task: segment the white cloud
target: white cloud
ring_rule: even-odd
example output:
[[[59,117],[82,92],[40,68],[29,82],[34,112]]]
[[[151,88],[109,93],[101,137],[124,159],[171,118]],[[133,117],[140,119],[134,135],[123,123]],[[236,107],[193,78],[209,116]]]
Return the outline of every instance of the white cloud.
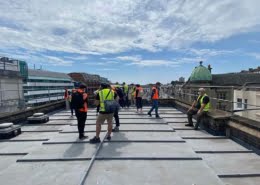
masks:
[[[215,42],[241,33],[253,31],[259,31],[260,13],[259,9],[260,5],[260,0],[224,0],[220,1],[204,0],[195,0],[191,1],[177,0],[106,0],[102,1],[94,0],[27,0],[23,0],[17,1],[9,0],[0,2],[0,50],[9,47],[15,47],[39,51],[43,50],[58,51],[80,54],[93,55],[99,55],[109,53],[117,53],[134,49],[142,49],[153,52],[162,50],[166,48],[174,50],[184,48],[188,48],[193,44],[197,42]]]
[[[135,55],[137,56],[120,56],[115,58],[121,61],[126,62],[126,65],[133,65],[142,67],[155,66],[163,66],[172,67],[176,67],[181,63],[177,62],[168,60],[160,60],[148,59],[144,59],[139,55]]]
[[[117,71],[119,69],[115,68],[100,68],[102,69],[97,69],[97,71]]]
[[[253,57],[259,60],[260,60],[260,53],[248,53],[248,55]]]

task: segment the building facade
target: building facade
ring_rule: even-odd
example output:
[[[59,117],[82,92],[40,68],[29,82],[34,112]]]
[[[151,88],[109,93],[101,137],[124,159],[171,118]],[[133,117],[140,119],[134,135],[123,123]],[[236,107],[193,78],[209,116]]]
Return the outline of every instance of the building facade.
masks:
[[[28,73],[28,77],[24,82],[23,86],[24,92],[25,102],[27,106],[35,106],[59,100],[64,99],[64,95],[65,89],[71,90],[74,86],[72,80],[67,74],[63,73],[51,72],[52,71],[35,70],[29,69]]]
[[[260,84],[255,84],[257,85],[251,85],[243,88],[234,90],[234,110],[236,110],[238,111],[234,113],[237,115],[248,118],[258,121],[260,121]]]
[[[0,114],[3,113],[7,113],[17,111],[23,109],[25,106],[25,104],[23,92],[23,81],[26,77],[27,64],[25,62],[8,58],[6,57],[0,57]]]

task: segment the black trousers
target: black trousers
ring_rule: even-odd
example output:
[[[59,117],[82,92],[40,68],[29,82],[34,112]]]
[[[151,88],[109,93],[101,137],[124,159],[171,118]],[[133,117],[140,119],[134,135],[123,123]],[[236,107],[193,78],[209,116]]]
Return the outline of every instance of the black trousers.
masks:
[[[192,116],[197,114],[197,123],[196,123],[194,127],[197,128],[198,128],[201,123],[201,120],[208,115],[208,112],[203,111],[199,114],[196,113],[199,111],[197,109],[193,110],[195,109],[188,111],[187,113],[188,117],[188,121],[190,125],[193,125]]]
[[[79,136],[83,136],[84,135],[84,131],[86,119],[87,117],[87,113],[85,112],[76,111],[77,123],[78,123],[77,127],[78,125],[78,130]]]
[[[119,104],[123,109],[125,107],[125,103],[124,98],[120,98],[119,100]]]
[[[125,106],[129,108],[130,104],[129,100],[128,95],[126,95],[125,100]]]
[[[119,115],[117,110],[115,113],[114,111],[114,116],[117,128],[118,127],[120,126]]]
[[[136,105],[137,109],[139,109],[143,107],[142,104],[142,98],[141,97],[137,97],[136,100]]]

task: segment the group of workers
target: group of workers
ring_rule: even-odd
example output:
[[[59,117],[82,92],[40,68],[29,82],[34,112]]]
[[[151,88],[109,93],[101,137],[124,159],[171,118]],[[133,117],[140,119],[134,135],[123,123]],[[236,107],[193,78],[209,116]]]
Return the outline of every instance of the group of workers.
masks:
[[[124,83],[121,86],[117,83],[113,85],[102,83],[97,91],[94,92],[95,96],[95,104],[97,107],[96,134],[91,140],[90,138],[90,143],[101,143],[100,138],[101,126],[106,120],[108,125],[107,131],[107,135],[106,140],[111,141],[111,132],[118,132],[120,124],[119,118],[118,109],[114,111],[110,111],[106,110],[107,106],[106,105],[107,101],[113,101],[117,102],[122,108],[127,107],[128,109],[131,104],[135,103],[137,109],[137,113],[143,113],[142,108],[142,100],[144,93],[143,89],[140,84],[133,86],[131,83],[130,87]],[[88,136],[84,135],[85,121],[86,123],[88,108],[88,96],[85,85],[80,85],[78,89],[76,89],[71,92],[67,92],[66,98],[69,100],[71,109],[71,114],[73,117],[73,110],[75,110],[75,114],[77,118],[79,138],[82,140],[88,138]],[[202,118],[207,115],[207,114],[210,109],[210,102],[204,88],[200,88],[198,97],[193,103],[187,113],[188,117],[188,124],[185,126],[193,126],[193,122],[192,119],[193,115],[197,114],[197,122],[194,127],[195,130],[197,130]],[[158,102],[160,95],[160,84],[158,81],[152,88],[151,96],[152,106],[147,114],[151,117],[154,109],[155,111],[155,117],[160,118],[158,111]],[[113,129],[113,116],[116,124]]]

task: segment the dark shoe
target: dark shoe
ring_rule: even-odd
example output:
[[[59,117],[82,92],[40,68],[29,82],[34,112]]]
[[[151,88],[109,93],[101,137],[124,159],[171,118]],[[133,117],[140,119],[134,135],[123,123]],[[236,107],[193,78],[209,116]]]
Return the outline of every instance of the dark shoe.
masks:
[[[83,140],[88,138],[88,136],[83,135],[78,137],[80,138],[78,139]]]
[[[191,124],[185,124],[185,126],[189,127],[193,127],[193,125]]]
[[[194,130],[198,130],[198,127],[195,127]]]
[[[109,142],[111,140],[111,136],[107,136],[106,140],[107,139]]]
[[[100,138],[97,138],[96,136],[91,139],[90,140],[91,145],[92,144],[98,143],[102,142],[100,140]]]
[[[119,132],[119,126],[118,128],[117,126],[113,128],[112,131],[113,132]]]
[[[151,113],[148,112],[147,114],[151,117],[152,117]]]
[[[161,118],[158,114],[156,117],[157,118],[159,118],[157,119]]]

